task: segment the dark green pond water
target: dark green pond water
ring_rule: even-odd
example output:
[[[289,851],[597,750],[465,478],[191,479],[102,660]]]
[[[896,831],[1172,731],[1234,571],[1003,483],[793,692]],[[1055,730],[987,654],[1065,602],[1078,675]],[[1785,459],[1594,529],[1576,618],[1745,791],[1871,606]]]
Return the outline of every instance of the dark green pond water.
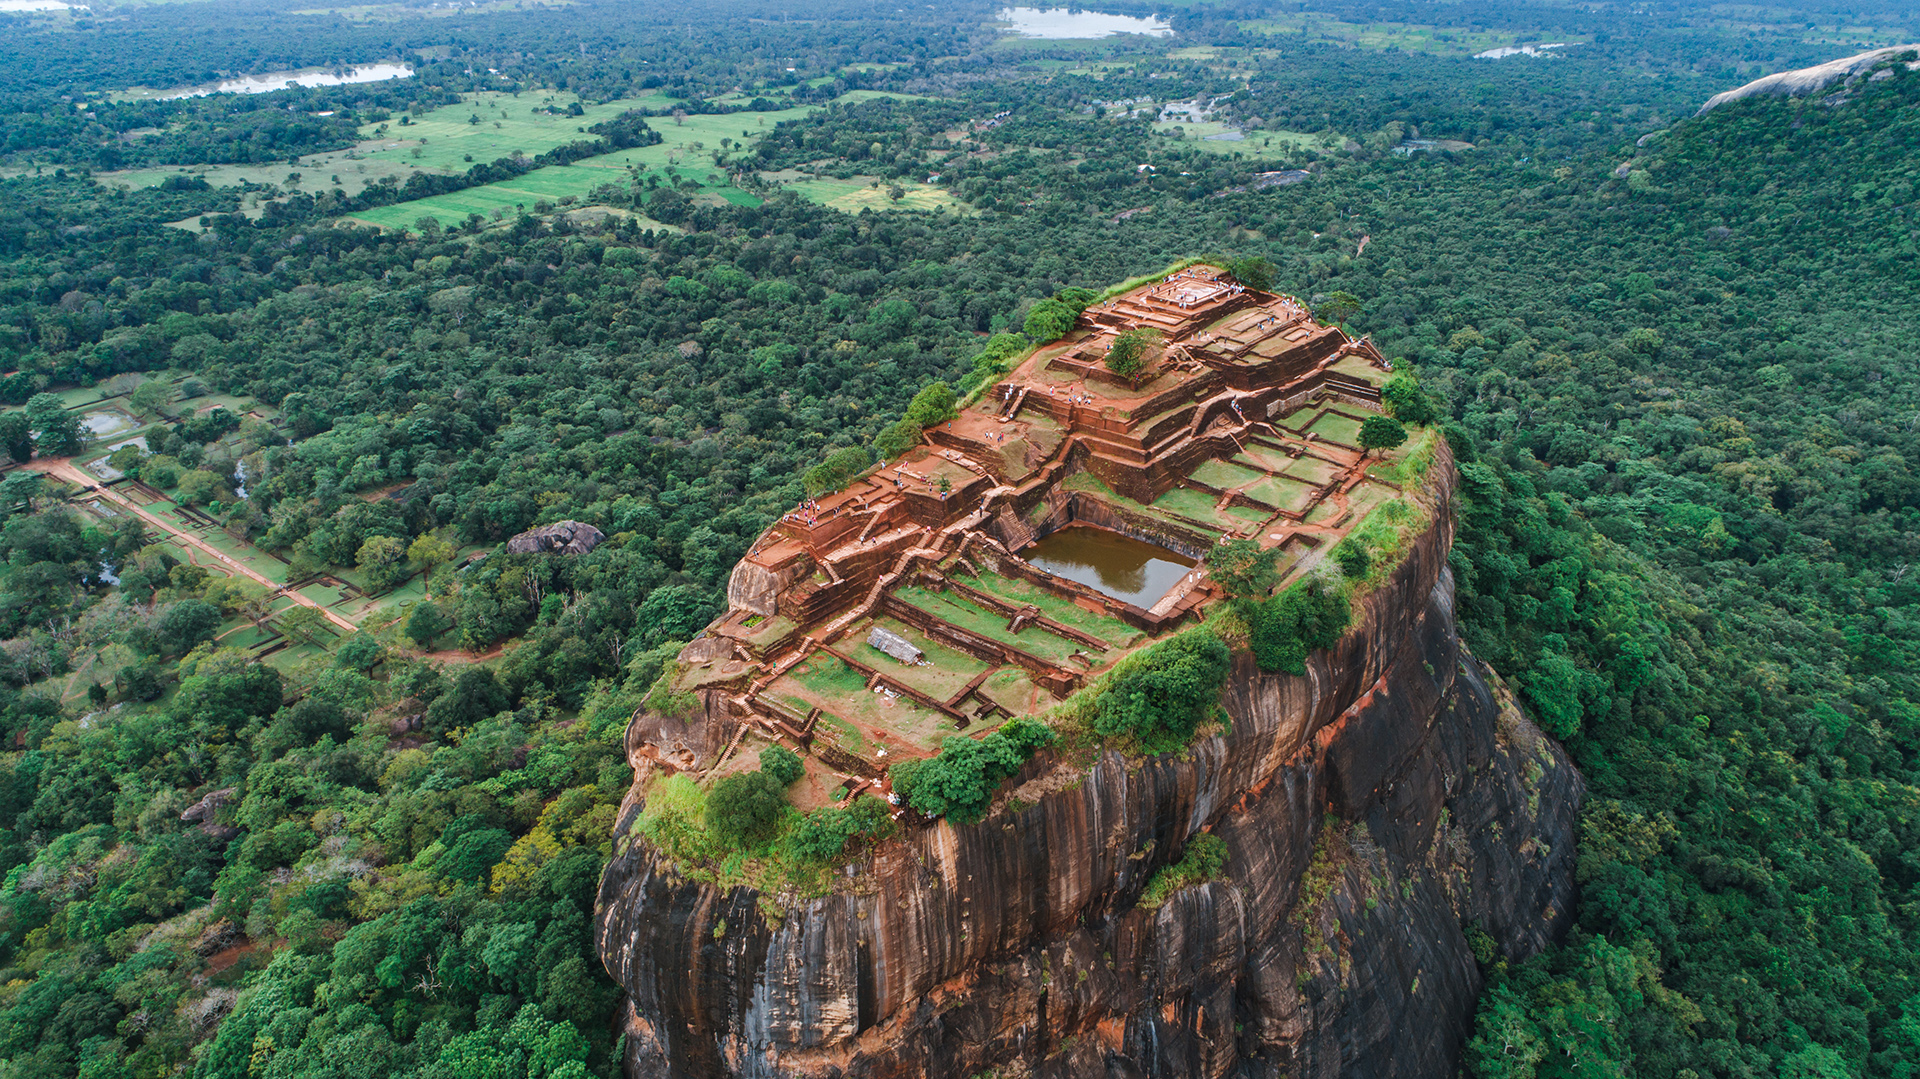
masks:
[[[1167,549],[1097,527],[1071,526],[1054,532],[1020,553],[1032,564],[1048,572],[1088,586],[1110,596],[1144,608],[1149,607],[1167,593],[1193,565],[1194,561]]]

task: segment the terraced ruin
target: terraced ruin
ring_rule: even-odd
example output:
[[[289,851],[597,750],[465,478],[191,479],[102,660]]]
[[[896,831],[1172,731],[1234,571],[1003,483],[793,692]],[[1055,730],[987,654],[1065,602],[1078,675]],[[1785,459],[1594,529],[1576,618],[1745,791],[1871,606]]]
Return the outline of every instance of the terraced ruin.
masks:
[[[699,693],[707,709],[741,724],[731,746],[717,756],[689,752],[659,726],[636,725],[631,748],[642,757],[715,775],[751,758],[738,744],[751,732],[805,749],[813,791],[883,782],[889,764],[934,753],[943,737],[989,730],[1013,716],[1044,712],[1136,647],[1191,619],[1221,592],[1207,579],[1205,553],[1232,537],[1247,537],[1279,552],[1283,583],[1309,570],[1366,514],[1400,493],[1356,442],[1363,419],[1377,410],[1389,366],[1371,342],[1315,322],[1294,298],[1244,288],[1220,269],[1201,265],[1179,271],[1085,309],[1068,335],[1041,346],[903,456],[870,469],[844,489],[799,507],[761,535],[729,579],[730,610],[683,652],[675,691]],[[1131,378],[1114,375],[1103,361],[1118,334],[1148,330],[1145,364]]]

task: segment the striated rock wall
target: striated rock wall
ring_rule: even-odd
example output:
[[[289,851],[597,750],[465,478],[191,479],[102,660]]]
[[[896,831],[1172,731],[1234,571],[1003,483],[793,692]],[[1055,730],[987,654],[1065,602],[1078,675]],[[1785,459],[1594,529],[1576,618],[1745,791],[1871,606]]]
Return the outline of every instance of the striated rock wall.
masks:
[[[1563,754],[1536,730],[1456,637],[1446,556],[1452,532],[1443,485],[1435,523],[1385,586],[1367,598],[1345,640],[1311,659],[1306,677],[1266,674],[1240,655],[1224,696],[1232,728],[1179,756],[1132,763],[1113,753],[1081,771],[1042,754],[1017,780],[1016,800],[976,826],[936,825],[885,845],[857,870],[853,893],[808,901],[770,921],[757,893],[693,883],[665,868],[651,849],[626,837],[636,806],[630,799],[600,894],[597,933],[604,964],[630,995],[626,1072],[635,1078],[803,1075],[961,1079],[997,1069],[998,1076],[1450,1076],[1463,1046],[1480,980],[1465,930],[1477,924],[1514,960],[1537,952],[1564,927],[1571,913],[1575,818],[1584,783]],[[1178,891],[1156,911],[1136,905],[1143,887],[1203,828],[1224,839],[1230,853],[1223,879]]]

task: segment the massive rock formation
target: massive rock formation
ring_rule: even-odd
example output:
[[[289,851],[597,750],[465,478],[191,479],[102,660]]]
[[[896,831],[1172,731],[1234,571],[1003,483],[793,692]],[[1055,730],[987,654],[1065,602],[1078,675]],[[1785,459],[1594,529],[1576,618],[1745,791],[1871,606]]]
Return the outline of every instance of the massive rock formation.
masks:
[[[630,828],[639,800],[629,799],[601,891],[596,933],[606,967],[630,994],[626,1067],[630,1077],[855,1076],[955,1079],[972,1076],[1449,1076],[1455,1071],[1481,981],[1468,932],[1481,931],[1511,960],[1534,954],[1565,926],[1572,908],[1574,833],[1583,780],[1456,637],[1446,559],[1452,532],[1444,482],[1434,522],[1384,586],[1365,598],[1349,634],[1298,677],[1263,673],[1241,654],[1223,697],[1231,727],[1176,756],[1139,761],[1109,753],[1079,768],[1043,752],[1004,792],[996,811],[977,826],[939,823],[883,845],[855,870],[844,892],[775,912],[751,889],[722,889],[675,874]],[[1202,830],[1224,839],[1230,855],[1222,878],[1178,891],[1155,910],[1137,904],[1144,886]],[[707,757],[731,735],[718,709],[684,727],[685,760]],[[662,755],[636,753],[637,793]],[[642,716],[650,746],[669,721]]]
[[[1768,75],[1737,88],[1712,96],[1695,115],[1700,115],[1728,102],[1756,96],[1804,96],[1818,93],[1837,82],[1843,82],[1850,86],[1863,75],[1869,78],[1886,78],[1892,75],[1884,66],[1892,62],[1904,62],[1909,70],[1920,69],[1920,62],[1914,62],[1915,53],[1920,53],[1920,45],[1910,44],[1865,52],[1819,65]]]

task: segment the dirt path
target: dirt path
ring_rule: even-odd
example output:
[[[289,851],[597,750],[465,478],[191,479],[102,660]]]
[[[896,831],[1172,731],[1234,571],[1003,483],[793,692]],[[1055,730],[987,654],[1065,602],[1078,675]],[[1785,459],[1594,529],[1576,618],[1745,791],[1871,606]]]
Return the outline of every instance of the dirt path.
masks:
[[[51,476],[81,488],[94,487],[98,497],[130,511],[146,522],[181,540],[196,551],[209,555],[231,570],[266,587],[270,593],[285,596],[299,604],[313,608],[346,632],[357,632],[358,627],[332,610],[294,591],[289,590],[220,551],[191,532],[184,530],[107,487],[75,466],[69,458],[38,458],[19,467]]]

